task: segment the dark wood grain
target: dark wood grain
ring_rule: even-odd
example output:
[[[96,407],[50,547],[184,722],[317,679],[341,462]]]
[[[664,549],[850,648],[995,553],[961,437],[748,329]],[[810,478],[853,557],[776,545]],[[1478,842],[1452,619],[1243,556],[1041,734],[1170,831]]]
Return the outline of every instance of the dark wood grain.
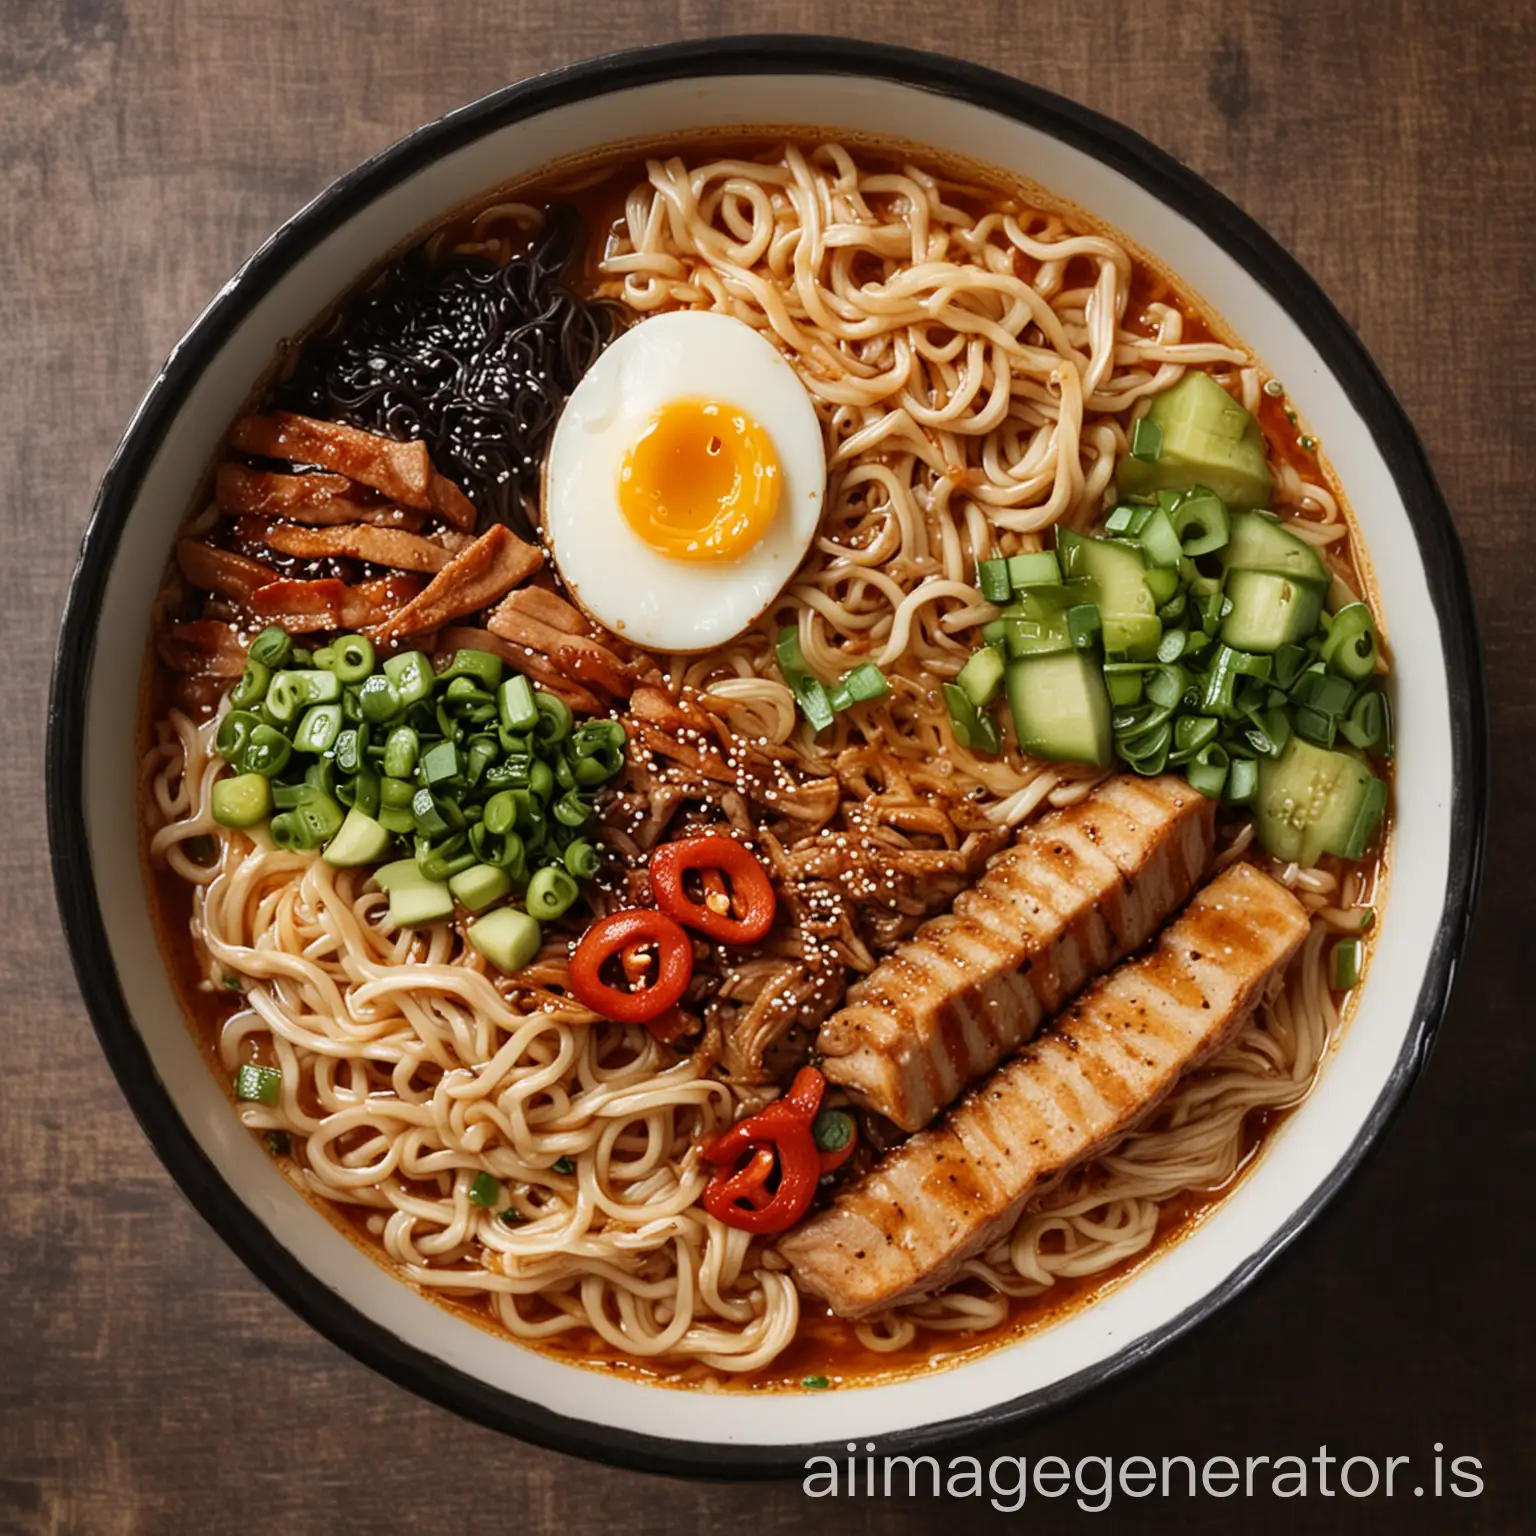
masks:
[[[132,407],[175,338],[246,252],[330,178],[416,124],[514,77],[609,47],[745,28],[842,31],[948,50],[1014,72],[1119,117],[1183,158],[1254,214],[1316,274],[1366,340],[1419,427],[1458,518],[1480,604],[1494,714],[1495,828],[1481,917],[1438,1055],[1388,1143],[1334,1210],[1251,1295],[1150,1368],[1049,1422],[984,1446],[985,1454],[1309,1454],[1318,1447],[1427,1458],[1434,1442],[1483,1459],[1489,1489],[1479,1502],[1121,1503],[1094,1524],[1166,1530],[1530,1530],[1531,1372],[1529,1226],[1531,1015],[1520,946],[1529,947],[1536,701],[1536,541],[1530,418],[1536,393],[1531,261],[1536,241],[1536,24],[1530,4],[1326,0],[1022,3],[766,0],[746,9],[711,0],[317,3],[300,0],[9,0],[0,10],[0,600],[6,740],[0,754],[0,930],[5,933],[0,1044],[0,1527],[7,1531],[203,1533],[262,1531],[795,1529],[811,1510],[795,1490],[670,1485],[574,1464],[458,1422],[351,1363],[285,1312],[197,1220],[146,1147],[108,1074],[71,986],[44,873],[40,736],[53,629],[93,486]],[[976,1510],[844,1502],[835,1521],[853,1530],[917,1530]],[[1024,1516],[1048,1527],[1086,1519],[1064,1502]]]

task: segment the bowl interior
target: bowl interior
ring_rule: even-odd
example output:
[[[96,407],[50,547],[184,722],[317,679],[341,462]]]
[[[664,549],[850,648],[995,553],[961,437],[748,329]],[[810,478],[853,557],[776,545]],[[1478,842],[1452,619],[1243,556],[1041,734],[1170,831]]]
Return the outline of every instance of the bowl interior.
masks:
[[[1416,1068],[1450,960],[1444,910],[1455,860],[1475,859],[1476,845],[1453,848],[1455,761],[1467,722],[1452,706],[1447,646],[1418,531],[1358,374],[1364,359],[1341,361],[1332,313],[1308,312],[1309,285],[1239,239],[1250,227],[1218,198],[1114,130],[972,70],[926,89],[916,65],[865,54],[829,97],[808,56],[790,51],[777,66],[770,50],[722,75],[697,61],[560,74],[473,109],[341,183],[259,255],[194,328],[137,418],[123,459],[109,479],[70,612],[84,670],[60,680],[53,750],[77,746],[84,836],[56,809],[56,851],[66,914],[98,911],[106,952],[86,955],[84,917],[69,926],[97,1022],[141,1116],[187,1190],[259,1271],[328,1332],[414,1387],[541,1439],[627,1460],[656,1445],[665,1464],[755,1466],[799,1462],[808,1443],[868,1436],[919,1441],[948,1420],[976,1422],[1046,1404],[1142,1355],[1206,1312],[1292,1237],[1355,1159]],[[467,1323],[392,1278],[289,1187],[232,1114],[183,1021],[163,968],[141,894],[131,762],[146,615],[175,531],[224,429],[283,337],[295,333],[387,250],[459,203],[554,160],[606,143],[692,130],[811,122],[866,135],[886,132],[1021,173],[1112,224],[1182,277],[1278,375],[1322,440],[1363,528],[1397,661],[1397,834],[1391,900],[1359,1011],[1312,1096],[1280,1130],[1252,1175],[1191,1234],[1098,1303],[1019,1343],[930,1376],[829,1394],[690,1393],[569,1367]]]

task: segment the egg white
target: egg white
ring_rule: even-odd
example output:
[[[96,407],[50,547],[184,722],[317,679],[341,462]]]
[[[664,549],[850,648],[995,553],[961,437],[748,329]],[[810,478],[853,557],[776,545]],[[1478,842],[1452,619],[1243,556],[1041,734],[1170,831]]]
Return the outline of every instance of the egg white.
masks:
[[[543,524],[560,575],[577,603],[601,625],[645,648],[671,652],[703,651],[718,646],[743,631],[768,607],[799,566],[817,529],[824,500],[825,456],[821,428],[809,395],[789,364],[769,340],[730,315],[703,311],[675,311],[644,320],[621,335],[592,365],[566,403],[546,457]],[[617,494],[624,457],[659,409],[672,401],[708,398],[736,408],[766,431],[778,460],[780,496],[776,517],[755,546],[734,560],[693,562],[666,557],[637,536],[621,512]]]

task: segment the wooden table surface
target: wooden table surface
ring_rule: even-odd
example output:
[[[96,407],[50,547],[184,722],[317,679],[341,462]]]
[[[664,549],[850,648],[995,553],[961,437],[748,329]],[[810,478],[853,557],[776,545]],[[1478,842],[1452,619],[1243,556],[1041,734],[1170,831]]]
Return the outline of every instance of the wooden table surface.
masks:
[[[415,1399],[326,1345],[265,1292],[189,1209],[140,1136],[103,1062],[71,982],[46,878],[41,732],[55,623],[96,478],[157,363],[215,288],[270,229],[336,175],[406,130],[513,78],[610,47],[736,30],[841,31],[947,50],[1018,74],[1120,118],[1179,156],[1246,207],[1313,272],[1363,336],[1420,430],[1461,528],[1481,612],[1493,713],[1495,818],[1480,918],[1436,1058],[1384,1147],[1331,1212],[1247,1297],[1147,1369],[1047,1422],[978,1446],[978,1454],[1306,1454],[1472,1454],[1489,1484],[1481,1500],[1123,1501],[1091,1523],[1151,1530],[1527,1531],[1532,1405],[1529,1236],[1531,1021],[1517,945],[1529,945],[1536,699],[1533,248],[1536,244],[1536,10],[1505,0],[1477,7],[1443,0],[1146,0],[1033,6],[954,0],[927,9],[904,0],[765,0],[747,9],[712,0],[315,2],[291,0],[8,0],[0,10],[0,548],[5,746],[0,752],[0,1010],[0,1530],[163,1533],[454,1530],[790,1531],[811,1514],[850,1529],[919,1530],[981,1509],[910,1501],[810,1506],[795,1489],[680,1485],[584,1465],[500,1438]],[[1066,1499],[1023,1515],[1047,1530],[1089,1520]]]

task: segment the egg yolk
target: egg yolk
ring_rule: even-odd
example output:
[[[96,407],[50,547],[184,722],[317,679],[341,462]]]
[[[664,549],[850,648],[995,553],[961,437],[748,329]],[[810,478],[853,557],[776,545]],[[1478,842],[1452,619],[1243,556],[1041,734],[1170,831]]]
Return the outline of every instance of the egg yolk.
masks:
[[[778,511],[781,475],[771,439],[761,426],[738,408],[710,400],[671,401],[658,410],[623,458],[618,495],[622,515],[637,535],[662,555],[685,561],[726,561],[742,556],[760,540]]]

